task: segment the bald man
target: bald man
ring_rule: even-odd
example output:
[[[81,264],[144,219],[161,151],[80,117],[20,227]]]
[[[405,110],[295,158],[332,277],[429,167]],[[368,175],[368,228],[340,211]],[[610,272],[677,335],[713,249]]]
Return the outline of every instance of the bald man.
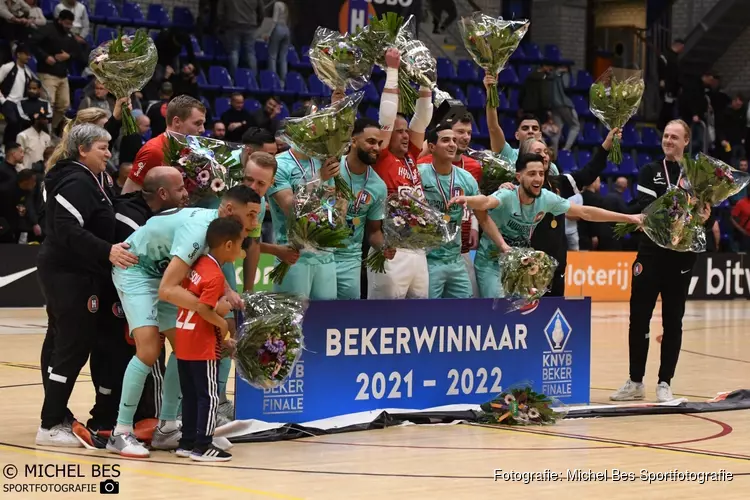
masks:
[[[107,356],[92,356],[90,362],[92,377],[97,395],[95,405],[91,412],[92,417],[85,426],[79,423],[73,424],[73,432],[91,447],[104,449],[108,438],[116,422],[125,369],[135,353],[135,345],[129,335],[129,331],[116,289],[112,286],[103,291],[98,304],[108,314],[100,315],[99,340],[103,345],[99,352],[107,352]],[[181,173],[173,167],[161,166],[150,169],[145,178],[142,190],[123,195],[113,200],[116,216],[116,241],[124,241],[153,215],[168,210],[178,209],[187,205],[188,197]],[[134,419],[135,422],[157,417],[160,410],[162,384],[165,364],[163,356],[155,363],[149,376]]]

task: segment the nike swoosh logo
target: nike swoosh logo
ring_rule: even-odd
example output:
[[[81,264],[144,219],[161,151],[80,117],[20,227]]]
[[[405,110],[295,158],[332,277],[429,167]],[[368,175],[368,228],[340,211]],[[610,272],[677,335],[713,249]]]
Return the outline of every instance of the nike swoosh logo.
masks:
[[[689,269],[687,270],[681,271],[681,274],[686,274],[690,272],[691,270]]]
[[[0,277],[0,288],[4,287],[32,273],[36,271],[37,267],[32,268],[21,271],[5,276]]]

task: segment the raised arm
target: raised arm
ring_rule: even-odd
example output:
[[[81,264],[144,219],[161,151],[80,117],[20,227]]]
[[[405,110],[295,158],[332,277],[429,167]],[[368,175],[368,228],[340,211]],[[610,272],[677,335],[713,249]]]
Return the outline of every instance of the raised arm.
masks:
[[[623,214],[614,212],[596,207],[590,206],[571,204],[567,214],[571,216],[586,220],[592,222],[632,223],[639,224],[643,221],[643,215],[639,214]]]
[[[397,115],[399,105],[398,70],[400,63],[400,52],[394,48],[386,50],[385,58],[387,67],[386,70],[386,79],[381,99],[379,111],[379,120],[381,127],[381,132],[380,137],[386,147],[390,140]]]
[[[500,206],[500,200],[493,196],[476,195],[474,196],[458,196],[451,199],[449,205],[457,204],[464,205],[473,210],[482,210],[486,211],[494,209]]]
[[[613,138],[617,135],[618,139],[621,139],[622,133],[620,129],[614,128],[608,134],[601,146],[597,147],[593,156],[589,162],[584,167],[577,171],[569,174],[575,180],[578,190],[580,190],[596,181],[606,167],[607,163],[607,157],[613,143]]]
[[[500,153],[504,148],[506,144],[506,139],[503,131],[499,123],[498,114],[497,109],[489,106],[489,101],[487,101],[486,108],[486,116],[490,138],[490,142],[491,150],[495,153]],[[485,75],[484,80],[485,89],[487,90],[487,94],[489,95],[489,86],[494,84],[497,82],[497,78],[489,75]]]
[[[419,147],[424,144],[426,127],[429,126],[432,119],[434,109],[432,101],[432,90],[421,85],[419,92],[419,97],[416,102],[415,107],[415,112],[409,124],[408,132],[411,144]]]

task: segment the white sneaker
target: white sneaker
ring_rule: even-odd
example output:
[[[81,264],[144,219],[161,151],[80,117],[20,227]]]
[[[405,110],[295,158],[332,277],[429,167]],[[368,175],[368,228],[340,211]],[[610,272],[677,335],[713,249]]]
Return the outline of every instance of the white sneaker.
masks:
[[[165,432],[159,427],[157,427],[152,435],[151,448],[155,450],[175,450],[179,448],[179,443],[182,437],[182,433],[181,429],[177,429]]]
[[[36,445],[40,446],[63,447],[81,447],[83,446],[79,440],[72,431],[71,425],[63,423],[55,426],[50,429],[39,428],[35,440]]]
[[[624,401],[643,400],[645,396],[645,388],[643,383],[635,383],[629,379],[623,386],[610,396],[610,400],[615,401]]]
[[[675,399],[673,395],[672,391],[669,385],[665,382],[660,382],[656,388],[656,396],[657,402],[664,403],[662,402],[667,402],[671,401]]]
[[[121,456],[129,458],[148,458],[150,455],[149,450],[131,433],[124,434],[111,435],[106,447],[107,451],[120,454]]]

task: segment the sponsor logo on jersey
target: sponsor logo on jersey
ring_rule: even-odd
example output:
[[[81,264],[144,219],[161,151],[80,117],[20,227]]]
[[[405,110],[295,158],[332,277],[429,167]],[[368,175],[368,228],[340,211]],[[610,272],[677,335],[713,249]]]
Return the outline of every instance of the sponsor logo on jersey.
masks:
[[[94,295],[90,296],[87,303],[87,307],[90,313],[96,313],[99,309],[99,300],[98,296]]]

